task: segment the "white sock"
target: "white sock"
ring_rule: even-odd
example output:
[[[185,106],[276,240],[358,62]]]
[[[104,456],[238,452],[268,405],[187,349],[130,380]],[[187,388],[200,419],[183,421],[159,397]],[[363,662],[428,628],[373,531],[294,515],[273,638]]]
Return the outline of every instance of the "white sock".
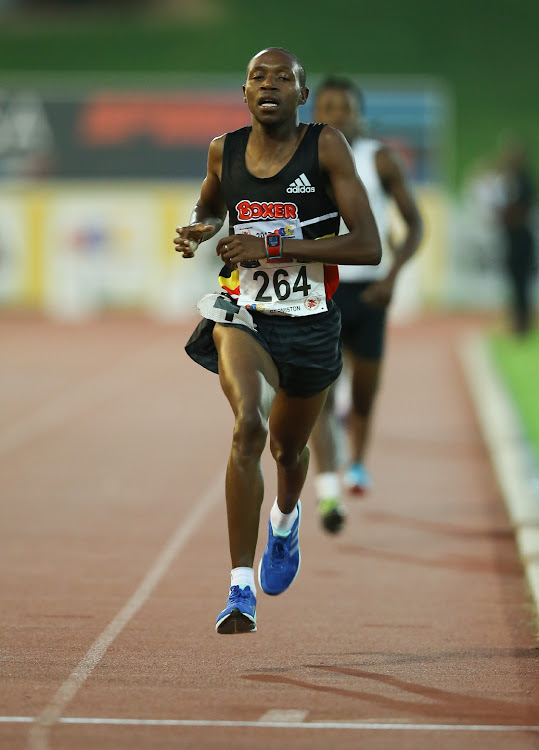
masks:
[[[341,495],[339,474],[335,472],[323,472],[314,477],[315,492],[318,500],[338,499]]]
[[[243,589],[248,586],[256,597],[256,591],[253,568],[245,567],[237,567],[231,570],[231,587],[236,585]]]
[[[291,513],[287,514],[282,513],[278,506],[276,499],[270,512],[270,521],[274,535],[284,537],[288,536],[296,519],[298,516],[298,511],[297,504]]]

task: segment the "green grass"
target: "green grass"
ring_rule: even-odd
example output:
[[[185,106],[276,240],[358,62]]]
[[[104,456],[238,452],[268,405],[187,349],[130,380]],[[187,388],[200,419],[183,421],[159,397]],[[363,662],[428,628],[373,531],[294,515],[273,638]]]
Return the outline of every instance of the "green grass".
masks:
[[[490,337],[489,344],[495,362],[513,398],[525,432],[535,453],[536,457],[539,461],[539,330],[522,339],[505,334],[494,334]]]

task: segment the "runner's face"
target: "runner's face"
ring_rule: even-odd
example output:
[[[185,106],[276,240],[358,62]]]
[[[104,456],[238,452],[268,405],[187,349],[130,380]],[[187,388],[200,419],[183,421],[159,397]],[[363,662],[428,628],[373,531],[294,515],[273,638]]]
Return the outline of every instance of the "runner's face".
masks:
[[[314,116],[315,121],[325,123],[340,130],[347,139],[351,142],[361,129],[361,120],[357,105],[356,99],[352,92],[336,89],[329,88],[320,92],[316,100]]]
[[[299,76],[300,72],[299,67],[293,59],[284,53],[278,52],[267,52],[256,56],[250,63],[247,73],[247,80],[244,88],[244,98],[253,117],[263,124],[278,124],[292,118],[297,119],[297,110],[299,105],[305,103],[309,90],[300,87]]]

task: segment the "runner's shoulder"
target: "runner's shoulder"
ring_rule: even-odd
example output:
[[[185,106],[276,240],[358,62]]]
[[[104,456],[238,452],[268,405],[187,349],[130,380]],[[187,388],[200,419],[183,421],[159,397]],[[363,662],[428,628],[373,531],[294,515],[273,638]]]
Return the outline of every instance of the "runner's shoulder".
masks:
[[[346,159],[350,160],[352,156],[350,146],[341,131],[327,124],[321,130],[319,138],[319,161],[321,166],[327,168],[338,163],[341,159]]]
[[[210,143],[208,154],[208,165],[211,171],[213,171],[217,174],[220,175],[221,166],[223,161],[224,145],[227,133],[225,133],[212,139]]]

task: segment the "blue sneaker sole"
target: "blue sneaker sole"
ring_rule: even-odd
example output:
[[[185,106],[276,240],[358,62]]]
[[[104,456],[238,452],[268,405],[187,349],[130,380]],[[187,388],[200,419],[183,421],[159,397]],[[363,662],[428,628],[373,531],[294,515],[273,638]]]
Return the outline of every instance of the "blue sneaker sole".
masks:
[[[234,609],[234,610],[216,623],[216,632],[220,634],[232,634],[252,632],[256,632],[257,628],[256,621],[252,619],[247,615],[243,614],[239,609]]]

